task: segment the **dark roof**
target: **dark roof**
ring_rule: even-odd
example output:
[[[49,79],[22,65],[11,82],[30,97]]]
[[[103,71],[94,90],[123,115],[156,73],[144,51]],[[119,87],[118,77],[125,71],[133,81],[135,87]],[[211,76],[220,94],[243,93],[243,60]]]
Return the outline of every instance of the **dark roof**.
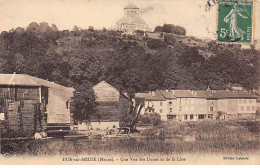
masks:
[[[161,95],[165,98],[168,99],[176,99],[176,98],[171,91],[160,90]]]
[[[137,93],[136,92],[135,97],[144,98],[146,100],[162,101],[166,100],[161,94],[159,91],[151,91],[154,93],[148,92],[150,93]]]
[[[246,91],[234,91],[220,90],[206,91],[202,91],[182,90],[170,90],[170,92],[168,92],[164,90],[159,90],[161,91],[154,91],[154,95],[153,97],[151,93],[136,93],[136,97],[144,98],[147,100],[164,100],[168,99],[185,98],[196,98],[215,99],[235,98],[255,98],[259,97],[258,98],[260,102],[260,96],[257,96],[253,95],[253,94]]]
[[[73,92],[75,90],[71,87],[67,87],[42,79],[34,77],[29,75],[23,74],[0,74],[0,85],[11,86],[30,86],[43,87],[47,87],[54,91],[57,94],[67,100],[71,100],[69,99],[73,96]]]
[[[178,98],[178,97],[193,98],[195,97],[194,94],[193,95],[191,90],[171,90],[171,91],[174,95],[174,96]]]
[[[246,91],[234,91],[218,90],[214,90],[213,92],[213,96],[220,99],[223,98],[257,98],[257,96],[253,95],[253,94]]]
[[[193,91],[194,95],[198,98],[209,98],[213,97],[212,93],[209,91]]]

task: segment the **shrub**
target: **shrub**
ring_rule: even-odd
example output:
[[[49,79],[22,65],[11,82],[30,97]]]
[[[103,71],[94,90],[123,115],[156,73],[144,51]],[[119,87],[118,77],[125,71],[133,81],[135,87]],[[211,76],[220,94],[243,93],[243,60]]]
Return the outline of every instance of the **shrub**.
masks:
[[[139,120],[142,126],[143,125],[151,124],[151,121],[149,116],[147,115],[149,114],[144,114],[146,115],[141,115],[139,118]]]
[[[144,36],[144,31],[142,30],[136,30],[136,32],[135,32],[137,36]]]
[[[171,45],[175,43],[176,41],[176,39],[171,35],[165,35],[164,38],[164,42],[167,44]]]
[[[151,49],[157,49],[165,47],[166,45],[164,42],[158,39],[150,39],[149,41],[148,39],[147,46]]]
[[[0,133],[1,137],[3,137],[7,136],[9,132],[8,123],[8,122],[4,120],[0,120]]]
[[[141,123],[141,125],[145,124],[143,125],[152,124],[154,126],[159,126],[161,123],[161,116],[159,114],[155,113],[145,113],[145,114],[140,116],[139,119],[139,120]]]
[[[156,26],[154,30],[154,32],[161,32],[162,30],[162,26]]]
[[[160,32],[173,33],[179,35],[186,35],[186,29],[180,26],[178,26],[171,24],[164,24],[163,27],[159,26],[156,27],[154,31],[155,32]]]

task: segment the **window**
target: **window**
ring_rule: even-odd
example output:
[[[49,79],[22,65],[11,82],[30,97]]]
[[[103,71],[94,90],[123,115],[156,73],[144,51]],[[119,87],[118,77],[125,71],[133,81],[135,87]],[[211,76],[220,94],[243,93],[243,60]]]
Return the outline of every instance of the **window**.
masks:
[[[241,107],[241,111],[244,111],[244,107],[242,105]]]
[[[184,120],[187,120],[188,119],[188,115],[184,115]]]
[[[198,119],[204,119],[204,114],[199,114],[198,117]]]
[[[193,120],[194,116],[192,115],[190,115],[190,120]]]
[[[169,120],[173,119],[176,119],[176,115],[167,115],[167,119],[171,119]]]
[[[239,104],[242,104],[242,99],[239,99]]]
[[[214,111],[214,107],[210,107],[210,111]]]
[[[66,101],[66,106],[67,110],[69,107],[69,103],[70,102]]]
[[[244,99],[243,102],[245,105],[247,103],[246,99]]]
[[[212,99],[211,104],[214,104],[214,101]]]
[[[163,109],[160,109],[160,113],[164,112],[163,111]]]
[[[169,102],[169,106],[172,106],[172,102]]]
[[[179,106],[179,111],[182,111],[182,106]]]
[[[253,107],[252,105],[252,111],[256,110],[255,109],[254,105]]]
[[[163,106],[163,102],[160,102],[160,106]]]
[[[250,106],[247,106],[246,110],[249,111],[250,111]]]
[[[169,112],[172,112],[172,108],[170,108]]]
[[[249,99],[249,103],[252,103],[252,99]]]
[[[208,114],[208,119],[213,119],[213,114]]]

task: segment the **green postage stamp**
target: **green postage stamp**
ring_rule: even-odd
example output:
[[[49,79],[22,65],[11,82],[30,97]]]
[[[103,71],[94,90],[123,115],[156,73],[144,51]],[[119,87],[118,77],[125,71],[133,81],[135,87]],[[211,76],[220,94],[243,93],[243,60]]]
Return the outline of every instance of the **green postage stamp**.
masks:
[[[244,0],[238,1],[233,1],[229,0],[227,1],[223,0],[219,0],[218,5],[218,21],[217,34],[217,38],[218,42],[237,43],[252,43],[253,41],[253,5],[254,5],[253,1],[248,1]]]

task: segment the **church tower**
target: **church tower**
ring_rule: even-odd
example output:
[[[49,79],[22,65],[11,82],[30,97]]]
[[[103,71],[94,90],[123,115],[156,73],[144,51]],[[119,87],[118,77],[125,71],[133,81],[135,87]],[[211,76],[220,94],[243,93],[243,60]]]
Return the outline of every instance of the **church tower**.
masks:
[[[148,29],[147,25],[140,16],[139,13],[139,9],[135,4],[131,3],[124,8],[124,17],[119,20],[116,24],[117,24],[117,29],[123,31],[128,34],[134,34],[136,30],[148,31]]]

